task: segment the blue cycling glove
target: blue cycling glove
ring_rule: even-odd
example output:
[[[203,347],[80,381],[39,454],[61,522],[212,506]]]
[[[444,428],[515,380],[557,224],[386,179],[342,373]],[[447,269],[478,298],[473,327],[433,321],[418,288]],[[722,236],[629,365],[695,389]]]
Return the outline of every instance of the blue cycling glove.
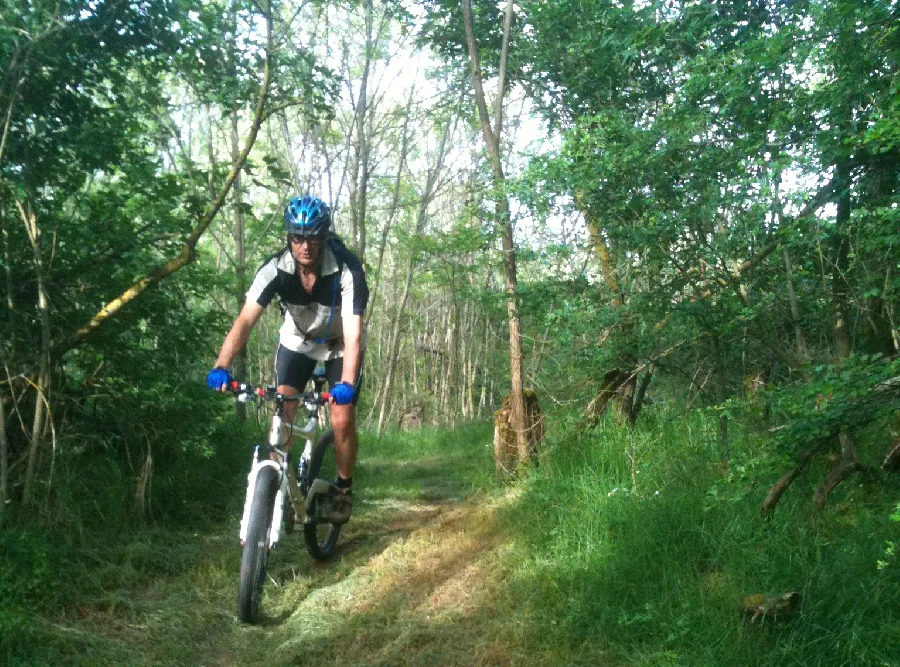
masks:
[[[219,368],[214,368],[207,376],[207,384],[209,389],[214,390],[219,390],[222,385],[230,385],[233,379],[229,369]]]
[[[356,393],[354,387],[350,384],[342,381],[331,388],[331,395],[337,405],[346,405],[351,404]]]

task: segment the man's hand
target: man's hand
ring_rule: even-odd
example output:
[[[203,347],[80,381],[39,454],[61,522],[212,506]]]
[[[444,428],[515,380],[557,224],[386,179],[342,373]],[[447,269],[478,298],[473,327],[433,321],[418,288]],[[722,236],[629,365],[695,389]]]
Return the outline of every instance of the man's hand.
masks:
[[[210,371],[207,377],[208,388],[217,391],[226,391],[233,379],[229,369],[217,367]]]
[[[355,395],[355,389],[352,384],[345,382],[341,382],[332,387],[330,394],[334,403],[338,405],[346,405],[351,404]]]

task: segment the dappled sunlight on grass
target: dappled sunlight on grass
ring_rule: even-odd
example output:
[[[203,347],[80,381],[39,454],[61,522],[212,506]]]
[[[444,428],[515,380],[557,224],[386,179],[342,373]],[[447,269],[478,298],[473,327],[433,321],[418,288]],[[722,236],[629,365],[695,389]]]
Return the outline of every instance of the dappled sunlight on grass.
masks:
[[[281,630],[284,640],[277,653],[278,661],[292,664],[381,665],[416,665],[429,663],[445,665],[566,664],[599,664],[601,654],[593,649],[582,654],[562,647],[534,652],[528,625],[497,606],[505,594],[507,572],[507,532],[497,521],[497,508],[516,502],[517,493],[478,499],[441,512],[404,538],[396,541],[352,573],[347,581],[308,597]]]
[[[459,438],[452,433],[395,434],[363,448],[355,483],[353,520],[344,528],[335,557],[323,564],[308,558],[300,532],[285,536],[271,555],[260,623],[253,627],[237,623],[235,609],[239,553],[235,518],[209,532],[156,531],[104,552],[91,551],[84,595],[34,632],[50,665],[65,654],[67,664],[252,665],[256,664],[415,665],[550,665],[892,664],[900,567],[875,568],[889,524],[882,497],[862,489],[845,489],[846,497],[866,493],[852,512],[836,501],[832,512],[814,517],[795,493],[767,523],[759,519],[756,496],[766,490],[759,480],[770,473],[755,466],[753,446],[735,437],[730,468],[717,465],[714,426],[701,417],[662,421],[629,432],[606,423],[576,438],[559,432],[542,454],[541,465],[507,487],[497,487],[488,448],[489,428],[470,425]],[[742,595],[803,591],[800,616],[784,623],[750,622],[738,614]]]

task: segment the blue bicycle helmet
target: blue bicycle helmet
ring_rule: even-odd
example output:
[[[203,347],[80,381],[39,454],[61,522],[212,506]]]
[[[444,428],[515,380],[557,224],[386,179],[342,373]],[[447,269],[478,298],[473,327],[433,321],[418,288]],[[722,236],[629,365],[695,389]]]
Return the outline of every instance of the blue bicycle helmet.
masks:
[[[288,233],[303,236],[317,236],[324,235],[331,227],[331,213],[329,207],[319,198],[308,196],[291,198],[284,210],[285,229]]]

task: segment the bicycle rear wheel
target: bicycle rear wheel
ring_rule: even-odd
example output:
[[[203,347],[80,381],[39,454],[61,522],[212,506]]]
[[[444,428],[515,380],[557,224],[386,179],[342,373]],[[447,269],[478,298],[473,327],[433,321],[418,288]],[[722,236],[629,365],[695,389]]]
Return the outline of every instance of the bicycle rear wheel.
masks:
[[[242,622],[254,623],[258,615],[266,574],[266,568],[269,549],[269,536],[273,518],[275,498],[278,488],[278,472],[271,467],[265,466],[258,471],[243,550],[241,565],[238,598],[238,617]]]
[[[308,476],[311,483],[314,479],[336,480],[337,470],[334,445],[334,432],[330,430],[322,434],[314,446],[311,453]],[[341,531],[341,524],[325,523],[304,523],[304,535],[308,551],[315,560],[325,560],[332,555]]]

